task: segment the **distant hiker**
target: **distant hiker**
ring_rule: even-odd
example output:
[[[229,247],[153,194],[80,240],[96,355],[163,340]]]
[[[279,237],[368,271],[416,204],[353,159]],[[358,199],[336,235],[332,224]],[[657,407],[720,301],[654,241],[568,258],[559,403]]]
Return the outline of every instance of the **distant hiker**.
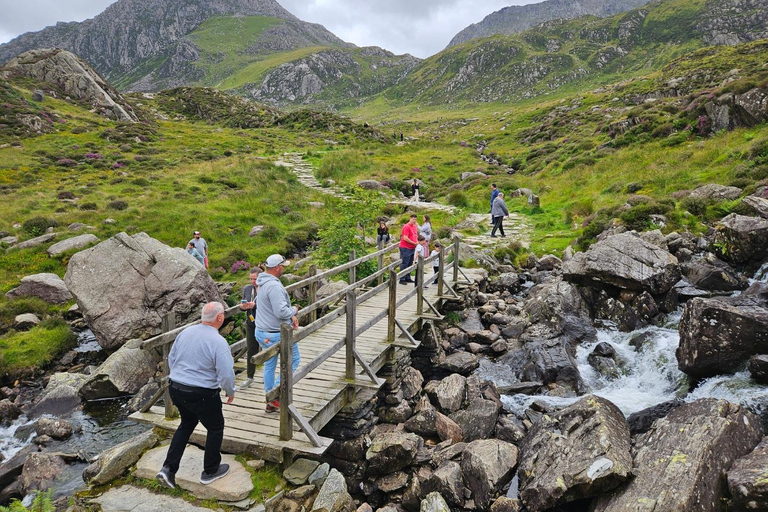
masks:
[[[500,192],[494,201],[491,214],[494,221],[494,225],[490,237],[496,237],[495,234],[498,228],[503,239],[505,236],[503,225],[503,218],[509,216],[509,212],[503,198],[504,198],[504,194]]]
[[[419,189],[420,187],[417,179],[413,179],[413,181],[411,185],[412,193],[415,202],[419,202]]]
[[[256,298],[258,291],[257,279],[262,270],[259,266],[255,266],[250,269],[250,284],[243,287],[242,297],[240,305],[240,309],[246,312],[246,319],[245,324],[247,351],[247,366],[246,379],[240,387],[242,389],[248,388],[252,385],[255,372],[255,365],[251,362],[251,358],[259,352],[260,347],[255,337],[255,330]]]
[[[409,221],[402,227],[401,236],[399,247],[401,259],[401,264],[400,269],[401,271],[412,266],[416,247],[418,243],[417,224],[417,214],[411,214]],[[402,284],[413,282],[409,273],[399,278],[399,283]]]
[[[426,241],[429,242],[433,234],[430,216],[425,214],[423,217],[423,224],[419,227],[418,231],[420,235],[423,235]]]
[[[428,253],[429,249],[424,236],[422,235],[418,235],[417,240],[417,245],[415,251],[414,260],[417,261],[420,259],[424,259]],[[415,275],[416,277],[414,280],[414,286],[417,287],[419,283],[418,280],[418,270]],[[428,288],[425,285],[424,288]]]
[[[382,221],[377,229],[377,236],[376,241],[377,247],[388,244],[390,239],[389,230],[386,222]]]
[[[433,270],[436,275],[439,271],[439,254],[441,250],[441,245],[439,242],[435,242],[434,247],[434,248],[430,254],[430,257],[434,256],[438,256],[433,260]]]
[[[200,324],[187,327],[175,339],[168,358],[170,372],[169,379],[169,392],[173,403],[179,410],[181,421],[172,439],[162,469],[155,476],[160,483],[170,488],[176,488],[175,477],[188,441],[196,426],[201,422],[207,431],[202,472],[199,483],[208,484],[226,475],[229,470],[229,464],[221,464],[221,448],[225,423],[220,395],[222,388],[228,397],[227,404],[232,404],[235,394],[234,363],[228,343],[218,332],[225,319],[225,308],[220,302],[210,302],[203,306]]]
[[[196,259],[198,260],[201,265],[201,266],[205,267],[205,264],[203,256],[199,253],[192,242],[189,242],[187,248],[187,252],[191,255]]]
[[[397,141],[397,133],[395,132],[393,132],[393,140]]]
[[[400,140],[401,142],[404,141],[404,136],[402,132],[400,134]]]
[[[255,338],[263,351],[281,342],[281,324],[290,324],[294,330],[299,326],[297,315],[299,308],[291,305],[289,296],[279,279],[290,262],[277,253],[267,257],[265,272],[259,274],[256,283],[258,287],[257,304],[255,319]],[[264,363],[264,389],[266,394],[279,385],[280,378],[275,379],[275,372],[279,355],[275,355]],[[293,347],[292,372],[295,373],[300,363],[300,354],[297,342]],[[276,398],[266,404],[266,412],[275,412],[279,410],[280,404]]]
[[[204,266],[207,270],[209,268],[208,249],[208,245],[205,239],[200,237],[200,231],[194,231],[193,238],[189,243],[193,244],[197,250],[204,259]]]

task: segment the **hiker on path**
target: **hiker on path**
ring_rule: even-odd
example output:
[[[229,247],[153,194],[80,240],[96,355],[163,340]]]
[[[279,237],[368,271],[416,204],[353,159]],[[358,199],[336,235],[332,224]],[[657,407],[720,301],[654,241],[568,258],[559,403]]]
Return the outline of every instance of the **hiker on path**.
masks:
[[[411,185],[412,193],[415,202],[419,202],[419,189],[420,187],[417,179],[413,179],[413,181]]]
[[[200,231],[194,231],[193,236],[189,243],[193,244],[204,260],[204,266],[207,270],[209,268],[208,249],[208,245],[205,239],[200,237]]]
[[[491,186],[490,206],[490,210],[489,210],[492,214],[493,205],[494,201],[498,195],[499,191],[495,183],[492,183]],[[491,225],[495,224],[492,220]]]
[[[422,260],[426,258],[429,251],[428,246],[426,240],[424,236],[420,234],[417,238],[418,243],[416,247],[414,257],[415,261]],[[418,270],[415,275],[416,277],[414,280],[414,287],[417,287],[419,284],[419,275]],[[423,288],[429,288],[425,284]]]
[[[225,308],[220,302],[209,302],[203,306],[200,324],[187,327],[176,337],[168,358],[169,370],[169,392],[173,403],[179,410],[181,421],[172,439],[162,468],[156,477],[160,483],[170,488],[176,488],[175,477],[188,441],[196,426],[200,423],[207,429],[203,466],[200,482],[205,485],[225,476],[229,470],[229,464],[221,464],[221,448],[225,423],[220,395],[222,388],[228,397],[227,404],[232,404],[235,394],[234,362],[228,344],[218,331],[225,319]]]
[[[294,330],[299,326],[297,315],[299,308],[290,304],[290,298],[285,288],[279,280],[289,262],[279,254],[273,254],[266,259],[266,270],[258,275],[256,282],[258,289],[256,304],[255,327],[255,338],[263,351],[281,342],[281,324],[290,324]],[[279,355],[275,355],[264,363],[264,389],[266,394],[279,385],[280,378],[274,378]],[[292,372],[295,373],[300,363],[300,354],[297,342],[293,347]],[[280,404],[276,398],[266,404],[266,412],[275,412],[279,410]]]
[[[424,236],[427,243],[431,240],[433,233],[431,224],[431,220],[429,215],[425,214],[423,217],[423,223],[418,229],[419,234]]]
[[[401,259],[400,272],[413,265],[415,250],[418,242],[417,221],[417,215],[412,213],[409,220],[403,227],[401,233],[401,237],[399,246]],[[402,284],[413,282],[409,273],[399,278],[399,283]]]
[[[388,244],[390,239],[389,230],[385,221],[380,221],[377,230],[377,234],[376,243],[378,247]]]
[[[255,330],[256,298],[258,291],[257,279],[262,270],[259,266],[255,266],[250,269],[250,284],[244,287],[240,305],[240,309],[246,312],[246,320],[245,324],[247,351],[247,364],[246,379],[240,387],[242,389],[246,389],[252,385],[255,372],[255,364],[251,363],[251,358],[259,352],[260,347],[255,337]]]
[[[197,250],[192,242],[189,242],[187,246],[187,252],[200,262],[200,264],[205,268],[205,262],[203,257]]]
[[[490,235],[493,239],[497,236],[495,234],[498,228],[503,239],[505,236],[503,225],[503,217],[509,217],[509,212],[503,198],[504,198],[504,194],[500,192],[494,201],[492,208],[491,214],[494,221],[494,226]]]

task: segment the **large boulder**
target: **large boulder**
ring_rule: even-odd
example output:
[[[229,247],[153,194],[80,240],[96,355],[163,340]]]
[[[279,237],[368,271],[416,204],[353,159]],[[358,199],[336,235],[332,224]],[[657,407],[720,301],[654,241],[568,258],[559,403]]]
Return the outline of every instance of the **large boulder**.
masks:
[[[520,336],[521,340],[526,342],[540,340],[559,340],[567,343],[574,342],[578,343],[595,339],[596,335],[596,330],[592,324],[587,306],[577,288],[573,285],[559,278],[555,278],[531,288],[522,311],[529,322]]]
[[[711,291],[727,291],[742,290],[747,288],[749,284],[746,279],[738,274],[726,263],[709,254],[705,259],[694,261],[681,265],[682,271],[690,283],[699,289]]]
[[[311,511],[314,512],[340,512],[347,509],[352,502],[352,499],[348,492],[346,482],[343,475],[337,469],[332,469],[315,499]]]
[[[731,262],[742,264],[752,262],[760,262],[768,258],[768,219],[738,215],[733,213],[722,219],[715,227],[715,232],[713,238],[713,245],[722,259]]]
[[[495,427],[499,414],[499,406],[494,401],[477,398],[471,401],[468,408],[458,411],[449,417],[454,422],[460,427],[463,441],[469,442],[481,439],[486,439],[490,437]],[[440,430],[439,424],[437,429]]]
[[[89,378],[87,375],[74,373],[62,372],[56,373],[51,376],[45,389],[37,399],[33,406],[32,411],[32,415],[41,415],[45,414],[56,415],[60,415],[71,413],[80,403],[79,391],[81,387]]]
[[[83,480],[91,485],[103,485],[119,477],[139,460],[144,451],[154,447],[160,439],[150,430],[142,434],[117,445],[101,453],[98,459],[83,470]]]
[[[720,185],[718,184],[707,184],[695,189],[690,193],[690,197],[697,198],[707,199],[715,201],[731,201],[736,199],[741,195],[742,189],[737,187]]]
[[[520,480],[520,498],[531,512],[537,512],[570,502],[599,495],[618,486],[629,478],[632,468],[632,458],[630,452],[630,435],[626,420],[621,412],[614,404],[600,397],[589,395],[570,406],[556,413],[543,415],[535,424],[522,443],[519,472]]]
[[[107,359],[80,388],[79,393],[84,400],[93,400],[135,394],[153,377],[157,366],[157,361],[151,352],[140,348],[141,340],[136,339],[129,342],[107,358]]]
[[[729,510],[768,510],[768,437],[765,437],[751,453],[737,460],[729,470],[727,476],[731,499]]]
[[[39,419],[35,426],[35,429],[38,436],[46,435],[54,439],[63,440],[68,438],[74,433],[74,427],[71,422],[62,419],[50,417],[44,417]]]
[[[453,374],[442,380],[435,390],[435,399],[442,412],[449,414],[459,410],[465,400],[467,384],[466,378],[458,374]]]
[[[738,371],[752,354],[768,354],[768,283],[755,283],[747,290],[737,297],[696,298],[686,303],[679,326],[680,344],[676,352],[679,369],[689,375],[700,378]]]
[[[25,462],[22,471],[21,477],[23,489],[28,493],[37,490],[44,490],[49,488],[58,475],[62,473],[66,465],[63,459],[59,456],[55,454],[43,453],[30,453]]]
[[[742,204],[764,219],[768,219],[768,199],[761,197],[753,196],[749,196],[742,199]]]
[[[68,251],[75,249],[81,249],[100,241],[99,238],[92,234],[85,234],[69,238],[56,243],[50,246],[47,251],[49,255],[53,257],[58,256]]]
[[[368,474],[373,475],[379,475],[392,473],[400,470],[410,465],[415,458],[422,441],[417,435],[411,433],[395,432],[378,434],[373,440],[365,455],[368,465]]]
[[[764,354],[755,355],[750,358],[748,369],[753,380],[762,384],[768,384],[768,355]]]
[[[465,484],[471,491],[476,505],[481,509],[487,509],[491,502],[497,495],[503,485],[511,481],[518,457],[518,449],[512,444],[495,439],[479,440],[469,443],[462,454],[461,466]]]
[[[677,258],[668,252],[644,240],[633,231],[616,235],[594,244],[585,252],[578,253],[570,260],[563,265],[563,276],[566,280],[586,286],[612,285],[622,289],[646,291],[653,295],[660,295],[668,291],[680,278],[681,274]]]
[[[22,297],[30,296],[39,298],[44,301],[55,304],[63,303],[72,299],[72,295],[68,289],[65,283],[58,275],[51,273],[40,273],[21,278],[20,286],[11,290],[5,294],[5,298],[12,299]]]
[[[677,408],[664,418],[657,420],[648,432],[635,437],[633,453],[635,478],[623,489],[599,497],[594,503],[592,512],[649,512],[653,511],[706,512],[724,511],[722,499],[727,496],[726,472],[736,460],[751,452],[761,439],[762,435],[759,419],[742,407],[722,400],[702,399]]]
[[[199,318],[201,308],[206,302],[222,300],[216,284],[201,265],[183,249],[169,247],[143,233],[131,236],[120,233],[94,247],[75,254],[70,260],[65,278],[68,287],[76,299],[85,319],[102,347],[109,349],[116,349],[130,339],[152,336],[159,332],[163,315],[174,310],[179,325]]]
[[[422,490],[424,494],[439,493],[446,500],[448,504],[457,507],[464,507],[464,488],[460,463],[451,460],[447,460],[440,464],[431,476],[422,483]]]

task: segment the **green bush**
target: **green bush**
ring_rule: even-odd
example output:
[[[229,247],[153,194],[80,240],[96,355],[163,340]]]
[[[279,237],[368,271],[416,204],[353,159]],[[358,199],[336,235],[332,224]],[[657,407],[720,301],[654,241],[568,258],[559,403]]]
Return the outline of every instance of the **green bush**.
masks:
[[[515,240],[510,242],[506,245],[502,245],[497,247],[494,252],[494,256],[500,261],[510,264],[513,264],[524,249],[523,245],[519,241]]]
[[[469,200],[464,192],[460,191],[452,191],[448,196],[447,201],[449,204],[458,207],[463,207],[465,208],[469,206]]]
[[[238,261],[249,261],[249,256],[247,252],[241,249],[237,248],[232,250],[219,262],[223,265],[225,269],[231,268],[234,263]]]
[[[708,207],[711,201],[705,198],[693,197],[688,197],[682,200],[681,205],[684,209],[693,215],[702,218],[705,216]]]
[[[53,219],[46,218],[41,216],[37,216],[25,221],[22,225],[23,231],[31,236],[39,236],[45,233],[48,228],[58,226],[58,222]]]
[[[120,200],[116,200],[108,203],[107,206],[108,208],[120,211],[124,210],[128,208],[128,204],[126,201]]]
[[[665,214],[671,210],[668,205],[657,203],[643,203],[637,205],[632,208],[621,213],[619,217],[628,229],[639,231],[645,230],[651,226],[651,215]]]
[[[79,208],[82,210],[89,211],[94,211],[98,210],[98,206],[96,203],[92,202],[89,202],[81,204]]]

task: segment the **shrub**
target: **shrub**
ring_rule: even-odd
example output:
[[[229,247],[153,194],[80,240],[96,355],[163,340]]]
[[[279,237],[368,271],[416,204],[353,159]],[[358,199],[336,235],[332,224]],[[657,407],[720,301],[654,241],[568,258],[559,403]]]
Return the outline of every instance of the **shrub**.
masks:
[[[92,202],[83,203],[80,207],[81,210],[92,211],[98,210],[98,206],[96,203]]]
[[[643,188],[643,185],[640,183],[634,182],[626,185],[626,192],[630,194],[633,194],[637,192]]]
[[[77,165],[77,162],[71,159],[67,158],[61,158],[56,161],[56,164],[60,166],[67,167],[72,167]]]
[[[683,199],[681,203],[682,207],[691,214],[701,218],[706,214],[707,207],[709,206],[710,202],[707,198],[693,197],[688,197]]]
[[[198,177],[198,181],[204,184],[210,184],[214,183],[215,179],[211,177],[206,175],[205,175]]]
[[[75,196],[73,192],[69,191],[64,191],[59,193],[57,197],[61,200],[68,200],[75,199]]]
[[[21,225],[24,232],[32,236],[39,236],[45,233],[49,227],[55,227],[59,224],[53,219],[38,216],[27,220]]]
[[[748,156],[749,159],[761,162],[768,157],[768,139],[761,139],[756,141],[751,145]]]
[[[735,178],[728,184],[731,186],[737,187],[743,189],[753,183],[753,180],[748,178]]]
[[[469,200],[464,192],[460,191],[452,191],[448,196],[447,200],[449,204],[458,207],[469,207]]]
[[[513,263],[518,255],[522,252],[524,248],[519,241],[515,240],[510,242],[506,245],[497,247],[494,253],[494,255],[499,261],[503,261],[507,263]]]
[[[130,182],[137,186],[143,187],[147,187],[151,184],[150,183],[147,179],[143,177],[138,177],[140,178],[135,178]]]
[[[670,209],[668,206],[657,203],[643,203],[621,213],[619,217],[628,229],[641,231],[650,227],[652,223],[651,219],[651,215],[666,214]]]
[[[224,277],[226,273],[226,271],[224,267],[219,266],[210,270],[210,276],[214,279],[220,279]]]
[[[231,268],[239,261],[248,261],[249,257],[248,253],[241,249],[232,249],[224,258],[222,263],[225,268]]]
[[[260,234],[264,239],[271,240],[277,238],[281,235],[278,227],[271,225],[269,225],[264,228]]]
[[[124,210],[128,208],[128,204],[126,201],[120,200],[116,200],[108,203],[107,206],[108,208],[120,211]]]
[[[251,268],[251,265],[246,261],[242,260],[238,260],[232,264],[230,272],[234,274],[242,270],[247,270]]]
[[[319,226],[312,224],[304,228],[295,230],[284,237],[289,246],[289,253],[297,253],[305,251],[310,245],[318,239],[318,234]]]
[[[450,227],[446,226],[442,226],[436,230],[436,238],[440,240],[442,240],[450,238],[452,231]]]

